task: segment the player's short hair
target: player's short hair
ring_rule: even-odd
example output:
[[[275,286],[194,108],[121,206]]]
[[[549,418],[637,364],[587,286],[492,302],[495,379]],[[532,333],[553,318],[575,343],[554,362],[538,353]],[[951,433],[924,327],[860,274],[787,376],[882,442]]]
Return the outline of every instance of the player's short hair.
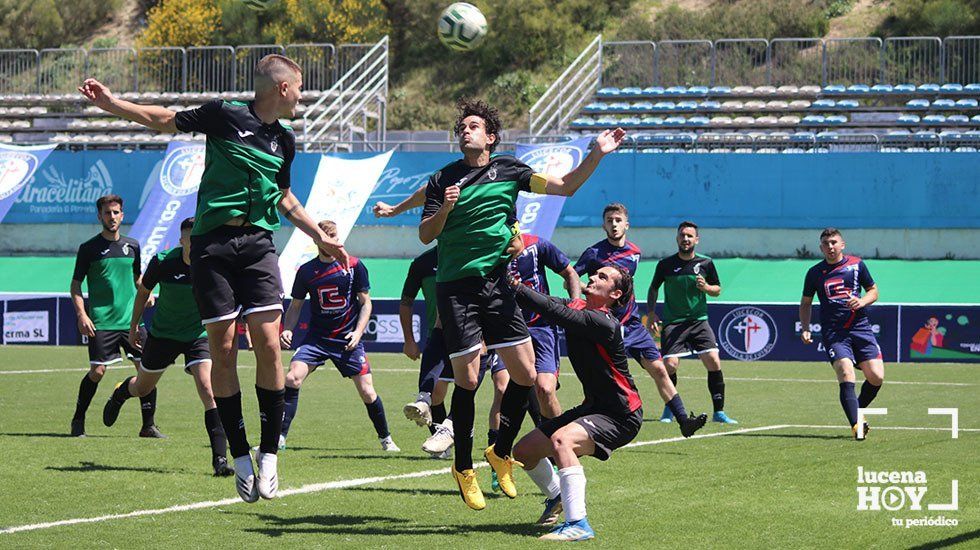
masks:
[[[332,233],[330,232],[336,233],[337,229],[336,223],[330,220],[323,220],[317,223],[318,227],[326,233]]]
[[[455,137],[461,134],[464,119],[471,116],[477,116],[484,120],[487,135],[493,135],[497,138],[489,148],[490,152],[493,152],[499,143],[500,137],[501,124],[498,110],[487,103],[483,101],[466,98],[460,98],[457,102],[456,107],[458,114],[453,129]]]
[[[116,194],[108,194],[98,198],[96,202],[97,211],[101,212],[103,206],[107,204],[118,204],[121,209],[124,203],[122,197]]]
[[[258,61],[254,69],[253,79],[256,91],[274,87],[280,83],[285,81],[291,76],[297,74],[302,74],[302,68],[293,60],[283,55],[277,54],[268,54]]]
[[[821,232],[820,237],[821,241],[826,238],[833,236],[837,236],[843,238],[840,230],[835,227],[827,227]]]
[[[679,233],[685,228],[689,227],[694,229],[697,236],[699,233],[698,225],[691,221],[683,221],[678,225],[677,232]]]
[[[620,290],[623,294],[612,304],[616,307],[622,307],[628,304],[634,293],[634,285],[632,275],[624,267],[617,265],[609,265],[618,272],[619,276],[614,285],[614,290]]]
[[[181,221],[180,227],[181,231],[192,229],[195,221],[194,217],[189,217]]]
[[[621,213],[624,217],[628,219],[629,215],[627,207],[623,204],[618,202],[614,202],[606,205],[603,210],[602,217],[605,221],[606,214],[610,212]]]

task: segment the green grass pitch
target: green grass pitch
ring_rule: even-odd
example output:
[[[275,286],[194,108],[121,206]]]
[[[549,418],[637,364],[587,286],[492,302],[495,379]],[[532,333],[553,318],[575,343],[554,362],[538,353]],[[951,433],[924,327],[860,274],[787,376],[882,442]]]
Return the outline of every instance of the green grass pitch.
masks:
[[[138,402],[128,402],[114,428],[101,426],[101,408],[115,383],[134,371],[131,366],[109,370],[89,411],[86,439],[66,437],[79,381],[88,361],[83,347],[0,347],[0,494],[0,547],[239,548],[266,544],[310,548],[364,547],[421,548],[549,547],[534,538],[545,531],[532,524],[541,511],[541,497],[525,474],[517,474],[520,495],[515,501],[489,492],[489,470],[480,469],[481,483],[488,495],[488,509],[475,513],[464,506],[446,469],[450,463],[429,458],[418,448],[428,433],[405,419],[400,409],[414,395],[418,364],[394,354],[371,354],[376,388],[383,398],[393,435],[403,452],[383,454],[355,389],[330,367],[313,374],[305,383],[289,443],[280,460],[281,498],[249,505],[238,501],[231,478],[212,479],[202,411],[191,378],[173,366],[160,382],[158,421],[168,440],[138,439]],[[727,412],[742,423],[735,427],[710,424],[693,440],[679,440],[676,425],[656,422],[663,407],[651,379],[634,364],[633,371],[645,403],[646,422],[635,442],[649,443],[617,451],[608,463],[586,458],[588,516],[599,537],[590,545],[619,548],[902,548],[977,547],[980,543],[980,474],[976,457],[980,442],[980,367],[960,364],[888,364],[885,386],[873,406],[888,408],[888,416],[871,418],[872,431],[867,442],[853,442],[844,422],[831,367],[820,363],[726,363]],[[876,471],[925,471],[928,489],[922,504],[950,502],[952,480],[958,480],[958,511],[857,511],[857,466]],[[690,411],[711,409],[701,364],[684,361],[678,387]],[[252,383],[255,368],[241,368],[247,424],[253,444],[258,442],[258,420]],[[580,386],[566,363],[559,398],[566,408],[581,400]],[[477,450],[485,443],[486,415],[492,391],[488,383],[478,392]],[[897,527],[893,521],[938,516],[957,521],[957,526]],[[951,439],[950,416],[928,416],[929,407],[954,407],[959,409],[959,439]],[[243,365],[255,364],[251,356],[242,354]]]

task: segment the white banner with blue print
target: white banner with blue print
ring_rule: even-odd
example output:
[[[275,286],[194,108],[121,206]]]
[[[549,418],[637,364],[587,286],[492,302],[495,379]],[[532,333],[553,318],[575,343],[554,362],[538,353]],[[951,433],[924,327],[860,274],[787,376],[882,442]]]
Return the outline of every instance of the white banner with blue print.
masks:
[[[194,215],[196,207],[196,198],[204,168],[205,149],[203,145],[185,142],[170,142],[159,171],[151,174],[149,183],[151,189],[130,232],[130,236],[141,244],[142,262],[142,269],[145,269],[151,258],[157,253],[178,246],[180,235],[179,225],[182,220]]]
[[[58,145],[22,146],[16,146],[0,144],[0,223],[14,203],[20,191],[32,178],[37,169]]]
[[[562,177],[578,166],[586,154],[592,138],[586,137],[563,143],[542,145],[517,144],[516,157],[532,168],[535,173],[540,173]],[[545,195],[521,191],[516,205],[517,217],[523,232],[537,235],[546,239],[550,239],[558,222],[566,197]]]

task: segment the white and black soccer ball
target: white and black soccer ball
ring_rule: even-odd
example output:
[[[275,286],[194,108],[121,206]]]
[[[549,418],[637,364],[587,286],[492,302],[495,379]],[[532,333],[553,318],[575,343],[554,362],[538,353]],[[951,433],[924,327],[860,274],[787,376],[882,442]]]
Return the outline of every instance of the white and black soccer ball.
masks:
[[[276,0],[240,0],[242,3],[251,9],[257,11],[263,11],[267,10],[270,6],[276,2]]]
[[[485,17],[479,9],[470,3],[458,2],[450,5],[442,13],[438,22],[438,35],[441,42],[450,49],[457,51],[469,51],[478,47],[487,34],[487,22]]]

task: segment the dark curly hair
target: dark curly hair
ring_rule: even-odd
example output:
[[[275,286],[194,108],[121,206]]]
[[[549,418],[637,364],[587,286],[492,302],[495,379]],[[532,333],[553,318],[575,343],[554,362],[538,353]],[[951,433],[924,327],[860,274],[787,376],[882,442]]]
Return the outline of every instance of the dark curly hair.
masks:
[[[614,283],[614,290],[620,290],[622,293],[621,297],[614,302],[614,307],[622,307],[628,304],[633,297],[634,289],[633,277],[626,269],[621,266],[615,264],[610,266],[618,272],[619,276],[618,280]]]
[[[466,98],[460,98],[456,104],[458,115],[454,125],[454,135],[457,136],[461,133],[463,120],[470,116],[477,116],[483,119],[485,123],[486,131],[487,136],[493,134],[496,138],[489,148],[490,152],[493,152],[499,142],[501,125],[498,110],[483,101]]]

